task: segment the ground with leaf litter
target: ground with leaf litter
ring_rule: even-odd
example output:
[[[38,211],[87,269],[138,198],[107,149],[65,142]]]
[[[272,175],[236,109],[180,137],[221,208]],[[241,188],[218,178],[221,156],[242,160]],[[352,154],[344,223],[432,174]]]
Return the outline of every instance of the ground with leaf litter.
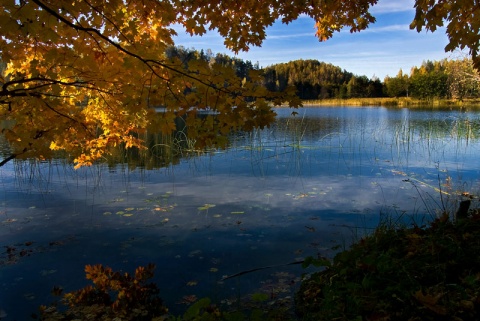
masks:
[[[387,226],[379,226],[375,232],[356,243],[351,248],[336,255],[331,263],[322,259],[311,259],[309,263],[326,266],[325,270],[312,274],[309,280],[304,281],[296,297],[296,309],[302,320],[454,320],[480,320],[480,210],[474,210],[469,217],[455,222],[445,215],[433,221],[429,226],[423,227],[398,228]]]

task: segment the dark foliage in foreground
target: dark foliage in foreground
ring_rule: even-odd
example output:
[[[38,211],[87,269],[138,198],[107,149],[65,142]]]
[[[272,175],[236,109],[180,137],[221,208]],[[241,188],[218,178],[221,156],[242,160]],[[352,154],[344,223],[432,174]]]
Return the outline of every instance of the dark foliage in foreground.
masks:
[[[407,228],[380,227],[372,234],[362,239],[348,250],[337,254],[332,262],[312,259],[309,263],[327,266],[326,270],[314,273],[309,280],[304,281],[296,297],[296,309],[302,320],[467,320],[480,320],[480,211],[476,210],[467,218],[454,222],[446,215],[434,221],[426,228],[415,227]]]
[[[60,313],[55,305],[47,307],[45,306],[41,307],[41,320],[49,321],[60,320],[64,321],[71,320],[131,320],[139,321],[146,320],[150,321],[157,317],[159,318],[167,313],[167,309],[162,305],[162,301],[158,295],[159,290],[155,284],[147,281],[153,277],[154,264],[150,264],[145,267],[137,267],[134,277],[126,273],[114,272],[111,268],[100,265],[89,266],[85,266],[86,278],[93,282],[93,286],[87,286],[80,290],[65,294],[63,298],[63,304],[68,305],[68,310]],[[57,289],[56,294],[61,294],[61,290]]]

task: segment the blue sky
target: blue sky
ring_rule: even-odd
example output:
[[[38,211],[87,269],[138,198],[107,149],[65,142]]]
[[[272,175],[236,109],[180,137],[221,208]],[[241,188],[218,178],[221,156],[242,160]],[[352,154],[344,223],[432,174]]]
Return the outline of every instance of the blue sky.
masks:
[[[371,11],[378,21],[366,30],[352,34],[347,30],[334,34],[333,38],[325,42],[319,42],[315,36],[314,21],[307,17],[302,17],[288,25],[277,23],[267,29],[267,38],[260,47],[253,47],[247,52],[238,53],[239,58],[259,63],[263,67],[277,63],[298,59],[314,59],[332,64],[358,75],[364,75],[370,78],[375,76],[383,80],[386,75],[395,76],[401,68],[407,74],[412,66],[420,66],[424,60],[440,60],[444,58],[455,58],[453,53],[445,53],[444,48],[448,41],[443,28],[439,29],[434,33],[423,31],[419,33],[408,28],[414,16],[414,0],[381,0]],[[191,37],[183,31],[178,30],[178,37],[175,38],[176,44],[189,48],[202,49],[210,49],[215,53],[224,53],[234,56],[223,44],[223,39],[215,32],[210,32],[201,37]]]

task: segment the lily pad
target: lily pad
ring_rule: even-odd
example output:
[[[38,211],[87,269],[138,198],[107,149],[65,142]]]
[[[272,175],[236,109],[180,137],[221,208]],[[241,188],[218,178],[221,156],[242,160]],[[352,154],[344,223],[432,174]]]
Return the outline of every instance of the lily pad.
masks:
[[[217,205],[211,204],[204,204],[204,206],[198,207],[198,210],[202,211],[205,210],[209,210],[207,209],[212,208],[216,206]]]

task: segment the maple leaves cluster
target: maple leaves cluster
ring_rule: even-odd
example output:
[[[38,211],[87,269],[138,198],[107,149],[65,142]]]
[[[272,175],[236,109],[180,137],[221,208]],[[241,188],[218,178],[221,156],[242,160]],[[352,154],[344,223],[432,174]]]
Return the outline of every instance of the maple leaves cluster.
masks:
[[[283,1],[183,0],[158,1],[88,0],[30,0],[14,1],[2,1],[0,8],[0,116],[5,120],[2,131],[14,151],[10,158],[49,158],[56,149],[66,151],[75,161],[77,167],[91,164],[102,157],[113,146],[124,143],[126,147],[146,148],[139,136],[147,131],[169,134],[176,130],[175,122],[179,117],[185,121],[189,134],[199,146],[226,146],[226,135],[232,130],[249,130],[269,125],[275,117],[271,107],[285,103],[296,108],[301,104],[292,88],[280,93],[272,93],[265,89],[261,73],[254,71],[245,79],[238,77],[231,68],[198,60],[187,63],[166,54],[168,48],[174,45],[175,26],[182,25],[191,35],[203,35],[208,29],[216,30],[224,37],[226,47],[236,52],[260,45],[266,36],[265,29],[277,20],[288,23],[305,14],[315,19],[318,39],[325,40],[344,27],[348,27],[352,32],[364,29],[375,20],[368,10],[377,0],[310,1],[296,0]],[[215,117],[195,117],[202,110],[214,111]],[[164,107],[165,113],[155,113],[155,107]],[[462,46],[462,42],[454,42],[452,46]],[[478,43],[478,39],[473,36],[468,39]],[[419,19],[430,18],[417,14]]]
[[[473,62],[476,69],[480,71],[480,58],[478,55],[480,48],[480,3],[476,1],[438,0],[434,1],[428,0],[415,0],[416,15],[410,27],[420,32],[424,28],[432,32],[437,30],[437,28],[442,27],[446,24],[446,33],[449,39],[449,43],[445,46],[445,51],[453,51],[457,49],[463,50],[467,48],[469,53],[472,57]]]

